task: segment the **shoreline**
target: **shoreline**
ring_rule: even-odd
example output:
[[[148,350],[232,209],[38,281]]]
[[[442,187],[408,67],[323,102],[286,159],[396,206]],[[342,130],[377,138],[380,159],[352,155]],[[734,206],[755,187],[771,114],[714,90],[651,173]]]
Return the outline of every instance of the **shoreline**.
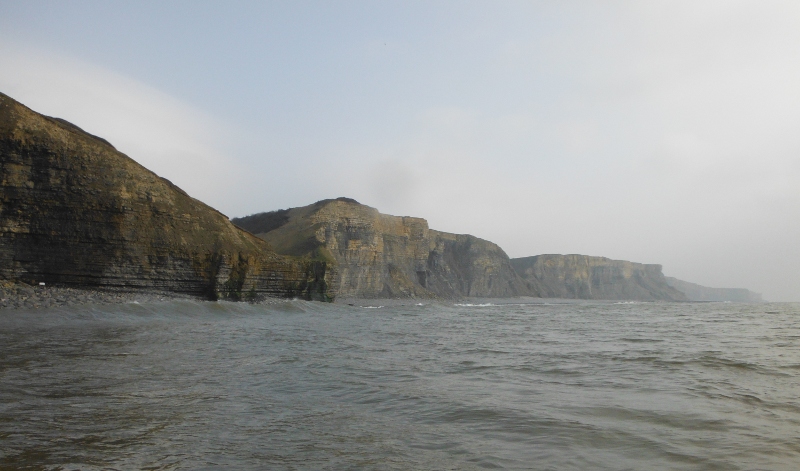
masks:
[[[538,304],[542,305],[565,304],[609,304],[670,303],[677,302],[690,303],[694,301],[625,300],[582,299],[562,298],[543,298],[524,296],[519,297],[499,298],[471,297],[447,298],[336,298],[334,304],[358,307],[373,307],[404,306],[438,304],[469,306],[482,306],[519,305]]]
[[[83,288],[60,286],[41,286],[18,282],[0,281],[0,309],[33,309],[82,305],[101,305],[131,303],[160,302],[180,299],[198,301],[203,299],[196,296],[167,292],[139,290],[134,291],[130,290],[101,288]]]
[[[37,309],[68,306],[121,304],[128,303],[150,303],[180,300],[215,302],[199,296],[171,292],[88,287],[83,288],[52,285],[47,286],[31,285],[21,282],[0,281],[0,310],[11,309]],[[626,304],[657,303],[664,301],[605,300],[516,297],[518,298],[456,298],[452,299],[438,298],[338,298],[331,304],[359,307],[381,307],[411,305],[443,304],[474,305],[555,304],[567,304],[598,303],[609,304],[622,303]],[[264,296],[252,301],[240,301],[250,304],[267,304],[288,300],[281,298],[273,298]],[[702,303],[710,301],[688,301],[687,303]]]
[[[115,288],[83,287],[74,287],[59,285],[32,285],[22,282],[13,282],[5,280],[0,280],[0,310],[27,309],[44,309],[56,307],[75,306],[95,306],[134,303],[153,303],[183,300],[197,302],[216,302],[220,301],[235,302],[257,305],[272,304],[292,300],[288,298],[278,298],[261,295],[252,300],[230,301],[221,299],[216,301],[200,296],[188,294],[154,290]]]
[[[570,305],[593,304],[692,304],[723,303],[756,304],[765,304],[768,302],[699,301],[671,301],[659,300],[601,299],[563,298],[543,298],[524,296],[519,297],[503,298],[465,297],[459,298],[336,298],[334,304],[368,308],[398,306],[405,306],[438,304],[468,306],[496,306],[507,305],[507,306],[536,304],[541,305]]]

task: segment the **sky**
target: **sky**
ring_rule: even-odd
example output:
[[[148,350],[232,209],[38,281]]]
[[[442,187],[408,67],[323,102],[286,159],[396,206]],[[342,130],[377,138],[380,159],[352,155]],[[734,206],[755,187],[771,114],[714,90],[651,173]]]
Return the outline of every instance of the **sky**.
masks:
[[[388,214],[425,217],[433,229],[474,235],[497,243],[512,257],[551,253],[576,253],[663,265],[664,274],[708,286],[749,288],[771,301],[800,301],[800,2],[792,1],[372,1],[263,2],[141,1],[136,2],[0,0],[0,91],[43,114],[60,117],[110,141],[119,150],[230,217],[310,204],[322,199],[348,196]]]

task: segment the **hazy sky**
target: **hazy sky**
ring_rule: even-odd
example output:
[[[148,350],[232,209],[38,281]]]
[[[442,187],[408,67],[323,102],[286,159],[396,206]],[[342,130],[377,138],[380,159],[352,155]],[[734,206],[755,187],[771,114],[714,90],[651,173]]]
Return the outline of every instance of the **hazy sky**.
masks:
[[[63,118],[112,142],[118,149],[231,217],[312,203],[318,199],[347,196],[391,214],[426,217],[433,228],[492,239],[514,257],[547,253],[580,253],[663,265],[665,274],[710,286],[750,288],[773,300],[800,300],[800,1],[530,2],[496,1],[226,2],[53,2],[0,0],[0,90],[39,112]]]

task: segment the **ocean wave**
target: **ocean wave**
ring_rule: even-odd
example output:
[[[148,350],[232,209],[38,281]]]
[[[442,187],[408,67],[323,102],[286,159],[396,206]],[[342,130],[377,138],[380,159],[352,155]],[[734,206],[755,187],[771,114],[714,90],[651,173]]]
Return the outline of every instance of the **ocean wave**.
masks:
[[[796,308],[780,316],[764,316],[759,306],[693,304],[645,305],[631,309],[610,304],[508,305],[495,301],[497,309],[475,309],[493,304],[427,301],[424,310],[414,306],[419,300],[383,301],[384,305],[358,306],[289,300],[260,304],[184,301],[0,312],[1,374],[0,436],[4,437],[1,461],[19,468],[40,469],[63,463],[81,469],[229,468],[234,469],[337,469],[341,467],[395,469],[530,469],[533,462],[538,469],[796,469],[800,457],[795,428],[800,419],[797,389],[800,367],[792,346],[800,335]],[[774,347],[777,338],[789,347]],[[385,307],[380,315],[367,310]],[[719,317],[730,321],[720,329]]]

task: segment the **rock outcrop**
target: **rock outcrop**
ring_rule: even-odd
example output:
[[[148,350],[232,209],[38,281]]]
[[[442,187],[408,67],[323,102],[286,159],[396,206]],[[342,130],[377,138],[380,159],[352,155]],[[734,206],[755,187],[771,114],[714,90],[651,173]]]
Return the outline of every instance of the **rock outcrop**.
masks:
[[[44,282],[57,285],[142,290],[147,289],[233,299],[263,295],[326,299],[331,295],[325,263],[293,259],[278,255],[262,240],[236,227],[221,213],[189,196],[173,184],[149,171],[104,141],[65,121],[38,114],[0,93],[0,280],[31,283]]]
[[[736,288],[712,288],[681,280],[671,277],[665,277],[667,283],[671,286],[685,294],[690,301],[707,301],[755,303],[765,302],[761,294],[750,291],[746,289]]]
[[[237,225],[265,239],[280,254],[308,258],[334,267],[333,284],[337,296],[347,298],[407,297],[425,298],[492,297],[510,297],[534,294],[514,271],[505,252],[495,244],[470,235],[456,235],[429,229],[427,221],[421,218],[385,215],[348,197],[333,200],[323,200],[308,206],[259,214],[231,220]]]
[[[634,300],[651,301],[655,300],[676,301],[687,301],[686,295],[667,284],[660,265],[636,263],[599,257],[574,255],[542,255],[512,259],[511,263],[519,275],[528,283],[531,290],[536,290],[542,297],[553,298],[608,300]]]

